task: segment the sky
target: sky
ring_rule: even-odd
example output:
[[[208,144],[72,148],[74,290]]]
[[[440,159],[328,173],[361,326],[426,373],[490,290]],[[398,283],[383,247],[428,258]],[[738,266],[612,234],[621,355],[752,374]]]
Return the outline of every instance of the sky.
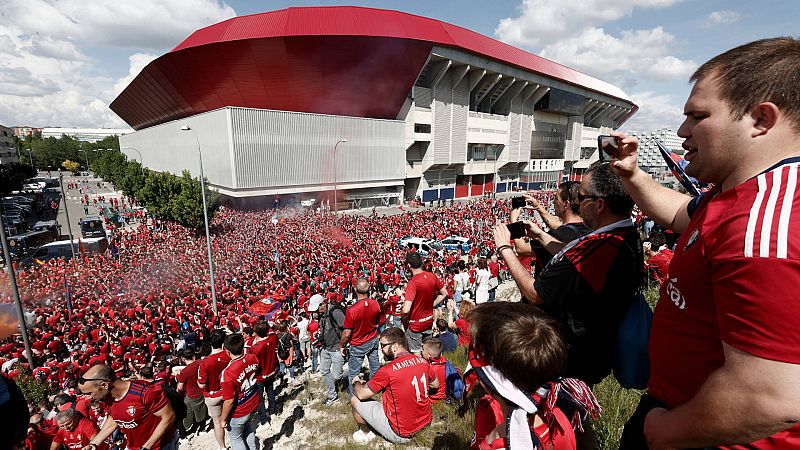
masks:
[[[688,78],[698,65],[728,49],[756,39],[798,34],[797,25],[800,21],[800,0],[767,0],[757,3],[734,0],[460,0],[352,1],[345,3],[331,1],[179,0],[0,0],[0,125],[15,126],[128,127],[108,106],[148,63],[172,49],[197,29],[233,17],[297,6],[357,5],[405,11],[458,25],[521,48],[619,86],[641,108],[621,129],[647,131],[663,128],[676,130],[682,120],[683,104],[691,88]]]

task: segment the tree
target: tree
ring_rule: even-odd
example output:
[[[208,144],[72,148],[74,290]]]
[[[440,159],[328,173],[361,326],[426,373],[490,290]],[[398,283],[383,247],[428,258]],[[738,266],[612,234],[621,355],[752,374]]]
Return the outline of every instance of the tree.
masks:
[[[173,220],[169,201],[180,193],[180,185],[176,177],[169,173],[149,172],[142,188],[138,191],[136,196],[139,202],[145,205],[150,213],[162,219],[169,220]]]
[[[80,166],[80,163],[73,161],[72,161],[68,159],[61,163],[61,166],[65,168],[67,170],[71,172],[75,173],[79,170]]]
[[[136,161],[127,161],[123,173],[123,175],[118,187],[128,196],[136,196],[138,191],[144,188],[146,177],[143,173],[144,172],[140,163]]]
[[[198,179],[192,178],[188,170],[184,170],[179,181],[180,190],[179,194],[170,200],[170,206],[171,214],[175,221],[185,226],[196,229],[204,228],[204,221],[203,208],[201,193],[201,185]],[[208,209],[209,221],[212,218],[218,209],[219,204],[218,200],[219,196],[216,192],[209,191],[206,187],[206,198]]]
[[[11,192],[22,188],[24,180],[36,176],[36,171],[28,165],[23,163],[11,163],[9,164],[0,165],[0,194],[7,194]]]

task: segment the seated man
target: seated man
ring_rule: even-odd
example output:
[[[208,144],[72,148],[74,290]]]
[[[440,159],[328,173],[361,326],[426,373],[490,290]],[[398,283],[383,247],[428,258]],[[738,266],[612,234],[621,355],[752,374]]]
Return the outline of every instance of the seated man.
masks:
[[[370,428],[389,441],[398,444],[406,443],[417,433],[432,421],[431,401],[428,396],[428,388],[439,388],[439,382],[426,360],[409,352],[404,332],[400,328],[392,327],[381,332],[379,344],[385,358],[389,363],[380,368],[369,382],[365,382],[359,377],[353,378],[352,414],[359,428],[352,436],[357,443],[364,443],[376,437]],[[382,401],[369,400],[382,391]]]
[[[430,364],[435,376],[439,382],[439,387],[430,393],[430,398],[433,403],[437,403],[445,400],[447,396],[446,387],[446,365],[447,359],[442,355],[443,343],[439,338],[434,337],[424,338],[423,344],[422,357]]]

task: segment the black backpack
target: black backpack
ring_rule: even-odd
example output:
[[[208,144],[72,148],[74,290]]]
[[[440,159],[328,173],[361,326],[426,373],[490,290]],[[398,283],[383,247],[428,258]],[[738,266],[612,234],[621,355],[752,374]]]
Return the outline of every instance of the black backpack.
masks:
[[[277,352],[278,356],[281,360],[285,360],[289,358],[290,354],[291,342],[291,337],[289,331],[280,337],[278,343],[278,347]]]

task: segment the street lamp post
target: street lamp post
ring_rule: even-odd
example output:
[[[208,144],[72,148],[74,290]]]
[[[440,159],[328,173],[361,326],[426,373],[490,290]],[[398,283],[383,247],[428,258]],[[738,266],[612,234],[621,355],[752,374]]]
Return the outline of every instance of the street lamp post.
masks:
[[[32,168],[35,168],[33,164],[32,153],[32,149],[30,148],[27,149],[29,153],[30,164]]]
[[[141,153],[138,149],[131,147],[121,147],[121,149],[128,149],[136,151],[139,156],[140,160],[140,167],[142,176],[144,177],[144,173],[143,168],[144,170],[143,162],[143,158]],[[199,143],[198,146],[199,148]]]
[[[334,206],[335,222],[338,223],[338,214],[337,191],[338,177],[336,159],[336,154],[337,148],[340,143],[346,143],[349,141],[346,139],[341,139],[334,145],[333,158],[334,185]]]
[[[27,325],[23,307],[19,293],[18,286],[16,280],[16,276],[11,258],[9,243],[5,231],[5,225],[0,217],[0,242],[2,246],[3,255],[10,283],[15,304],[16,311],[19,322],[25,350],[26,350],[28,362],[31,369],[36,367],[27,330]]]
[[[77,263],[74,247],[73,241],[74,239],[71,227],[71,223],[68,211],[67,199],[64,191],[63,184],[63,174],[60,173],[59,176],[60,187],[61,191],[64,211],[66,216],[67,226],[69,234],[70,242],[70,248],[72,257],[73,265]]]
[[[201,193],[203,208],[205,231],[207,243],[208,259],[211,285],[212,303],[212,309],[216,317],[217,314],[217,304],[215,286],[215,281],[213,261],[212,255],[211,240],[209,229],[209,224],[207,211],[207,207],[202,159],[202,153],[198,137],[195,130],[185,125],[181,127],[181,131],[192,131],[196,140],[198,152],[200,173]]]

